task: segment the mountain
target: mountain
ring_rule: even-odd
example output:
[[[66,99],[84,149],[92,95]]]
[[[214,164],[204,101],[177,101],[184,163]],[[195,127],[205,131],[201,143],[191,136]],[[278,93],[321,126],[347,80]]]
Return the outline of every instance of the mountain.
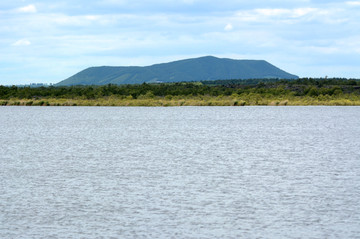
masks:
[[[297,79],[298,76],[290,74],[263,60],[236,60],[224,58],[218,58],[211,56],[207,56],[198,58],[188,59],[142,67],[135,66],[125,67],[122,66],[118,67],[105,66],[88,68],[56,84],[57,86],[72,85],[94,85],[117,84],[133,84],[167,82],[182,82],[211,80],[228,79],[255,79],[270,78],[293,79]]]

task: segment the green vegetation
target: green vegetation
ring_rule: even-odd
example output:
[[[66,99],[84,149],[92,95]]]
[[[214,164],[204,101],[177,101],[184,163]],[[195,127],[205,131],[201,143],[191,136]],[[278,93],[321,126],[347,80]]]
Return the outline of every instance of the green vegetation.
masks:
[[[170,83],[154,84],[122,85],[84,86],[41,87],[35,88],[10,86],[12,87],[0,86],[0,105],[57,106],[175,106],[233,106],[256,105],[360,105],[360,81],[353,79],[319,79],[303,78],[295,80],[277,80],[273,79],[265,80],[240,80],[208,81],[188,83]]]

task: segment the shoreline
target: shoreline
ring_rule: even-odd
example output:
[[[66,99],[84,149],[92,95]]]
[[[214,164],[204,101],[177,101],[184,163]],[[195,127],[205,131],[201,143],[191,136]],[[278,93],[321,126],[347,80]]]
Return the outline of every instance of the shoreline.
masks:
[[[18,99],[0,100],[0,106],[116,106],[121,107],[132,106],[165,107],[188,106],[360,106],[360,100],[355,99],[341,98],[329,100],[319,100],[318,98],[306,97],[299,97],[291,99],[283,98],[268,98],[246,99],[226,97],[221,98],[217,97],[198,97],[175,99],[166,99],[161,97],[157,98],[141,99],[128,99],[114,98],[108,97],[110,98],[88,99],[58,99],[54,98],[44,99]]]

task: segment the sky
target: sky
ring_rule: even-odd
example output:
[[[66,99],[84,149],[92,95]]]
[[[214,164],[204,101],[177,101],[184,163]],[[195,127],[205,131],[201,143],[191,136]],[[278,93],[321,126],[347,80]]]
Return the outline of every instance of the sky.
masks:
[[[143,66],[183,59],[210,55],[220,57],[238,59],[254,59],[265,60],[290,73],[303,77],[333,77],[360,78],[360,1],[314,0],[254,0],[250,1],[238,0],[95,0],[58,1],[54,0],[1,0],[0,5],[0,84],[5,85],[37,83],[56,83],[69,77],[86,68],[94,66]]]

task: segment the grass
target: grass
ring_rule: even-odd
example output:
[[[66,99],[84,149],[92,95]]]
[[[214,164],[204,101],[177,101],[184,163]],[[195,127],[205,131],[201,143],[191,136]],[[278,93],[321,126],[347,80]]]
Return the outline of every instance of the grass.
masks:
[[[243,94],[239,95],[235,94],[230,96],[219,96],[215,97],[206,95],[202,96],[168,96],[162,97],[152,96],[146,97],[146,96],[135,99],[131,97],[114,96],[104,97],[93,99],[73,98],[75,99],[59,98],[23,99],[12,98],[8,100],[0,100],[0,105],[5,106],[253,106],[257,105],[272,106],[299,106],[316,105],[339,106],[360,106],[360,96],[353,94],[344,94],[333,96],[323,95],[317,96],[295,96],[290,94],[277,96],[269,95],[264,95],[251,93],[249,94]]]

